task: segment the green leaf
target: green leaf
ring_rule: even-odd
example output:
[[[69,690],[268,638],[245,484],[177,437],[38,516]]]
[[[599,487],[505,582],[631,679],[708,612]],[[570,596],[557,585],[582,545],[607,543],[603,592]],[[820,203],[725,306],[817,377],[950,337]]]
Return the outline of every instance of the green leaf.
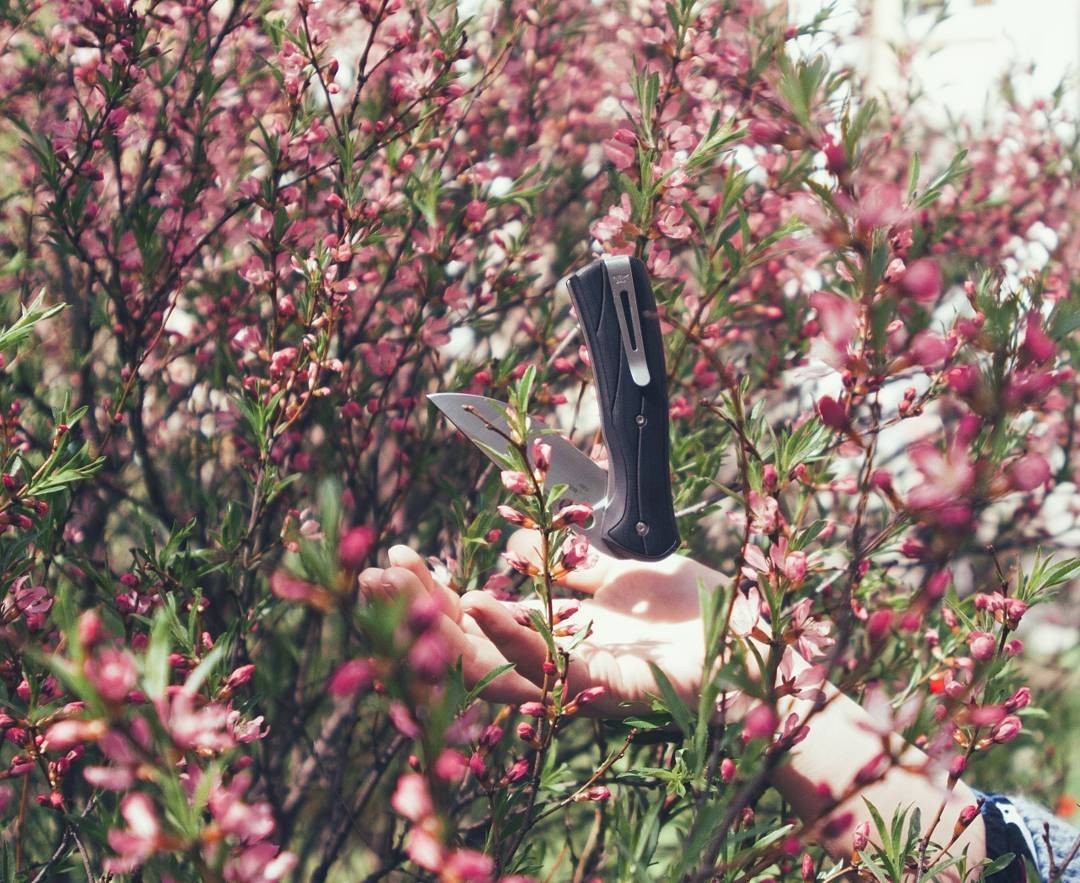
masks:
[[[515,668],[514,663],[507,663],[496,667],[481,678],[472,689],[467,692],[462,703],[463,706],[471,705],[480,695],[484,689],[500,676],[506,672]]]
[[[225,654],[227,649],[227,642],[220,639],[189,675],[185,682],[185,689],[193,693],[198,691]]]
[[[690,710],[678,694],[664,672],[654,663],[650,661],[649,665],[661,694],[664,705],[671,714],[683,734],[688,736],[693,733],[693,718]]]
[[[153,620],[148,644],[144,660],[143,680],[148,698],[152,700],[162,697],[169,682],[169,657],[171,650],[171,644],[169,639],[170,621],[164,609],[160,608]]]

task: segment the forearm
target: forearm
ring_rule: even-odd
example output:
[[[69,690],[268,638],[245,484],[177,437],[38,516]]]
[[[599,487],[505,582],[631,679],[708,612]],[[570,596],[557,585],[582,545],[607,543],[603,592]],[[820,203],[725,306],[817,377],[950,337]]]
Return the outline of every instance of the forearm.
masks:
[[[888,747],[900,763],[891,763],[880,777],[863,785],[859,778],[883,751],[882,737],[872,731],[870,714],[852,700],[827,683],[824,688],[827,703],[809,718],[808,733],[771,776],[774,785],[806,824],[813,826],[826,850],[837,859],[851,856],[854,827],[870,821],[871,840],[876,840],[873,822],[865,801],[871,802],[888,823],[897,809],[919,808],[924,837],[933,820],[938,822],[928,836],[939,845],[949,844],[962,809],[977,802],[974,793],[960,781],[949,790],[947,771],[932,764],[926,754],[893,734]],[[951,856],[967,855],[968,880],[978,879],[977,869],[985,855],[985,838],[981,816],[977,816],[947,849]],[[783,710],[807,718],[813,706],[809,701],[788,699]],[[940,875],[934,879],[959,880],[958,873]]]
[[[866,801],[871,802],[888,824],[897,809],[919,808],[923,836],[941,846],[948,845],[949,856],[967,855],[968,879],[978,879],[977,870],[986,854],[984,827],[979,815],[954,839],[954,827],[963,809],[977,803],[976,795],[961,781],[948,788],[948,772],[894,732],[883,738],[869,713],[827,681],[821,686],[826,702],[817,710],[810,699],[782,696],[778,709],[783,721],[793,712],[809,723],[806,738],[790,750],[771,776],[772,783],[834,858],[850,857],[855,827],[870,821],[870,841],[878,840]],[[811,665],[792,648],[787,648],[796,675]],[[766,643],[757,643],[757,654],[746,655],[751,666],[756,655],[767,659],[771,649]],[[699,576],[721,584],[725,578],[714,571]],[[871,770],[884,751],[895,759]],[[959,875],[945,873],[934,879],[959,881]]]

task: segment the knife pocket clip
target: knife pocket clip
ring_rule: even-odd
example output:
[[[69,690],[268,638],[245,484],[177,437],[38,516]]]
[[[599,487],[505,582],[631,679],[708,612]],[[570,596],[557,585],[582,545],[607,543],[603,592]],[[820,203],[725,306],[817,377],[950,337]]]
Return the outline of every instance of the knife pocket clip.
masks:
[[[640,319],[640,311],[629,256],[616,256],[603,258],[603,264],[611,292],[619,326],[624,351],[626,355],[632,379],[637,386],[644,387],[650,383],[651,378],[645,352]],[[626,318],[629,312],[629,324]]]

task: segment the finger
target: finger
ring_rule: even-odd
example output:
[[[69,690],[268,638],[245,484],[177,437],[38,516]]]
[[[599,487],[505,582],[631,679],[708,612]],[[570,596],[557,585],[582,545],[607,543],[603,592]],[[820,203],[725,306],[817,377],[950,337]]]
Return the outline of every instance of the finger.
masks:
[[[461,621],[461,610],[459,596],[449,588],[435,580],[427,564],[415,550],[406,545],[395,545],[389,549],[388,556],[391,566],[404,568],[414,574],[424,587],[439,603],[441,609],[455,621]]]
[[[464,680],[470,689],[494,669],[506,664],[507,660],[484,634],[471,623],[473,633],[466,632],[463,624],[440,612],[431,625],[445,651],[447,660],[461,660]],[[386,568],[369,568],[360,575],[361,588],[368,597],[389,601],[398,597],[405,597],[409,606],[419,599],[433,598],[421,578],[411,570],[401,567]],[[515,671],[508,671],[497,678],[482,691],[484,698],[496,702],[521,703],[539,698],[539,690],[533,683]]]
[[[468,652],[462,654],[462,666],[464,679],[470,689],[495,669],[506,664],[508,660],[504,657],[486,636],[463,633],[468,646]],[[510,670],[497,677],[482,690],[481,695],[485,700],[498,703],[519,704],[530,701],[537,701],[542,697],[540,688],[515,670]]]
[[[462,596],[462,606],[465,613],[472,617],[488,639],[508,661],[514,663],[518,672],[536,684],[541,684],[544,678],[543,664],[547,658],[547,646],[543,638],[532,629],[519,623],[514,617],[507,606],[498,601],[487,592],[473,591]]]
[[[571,571],[556,581],[559,585],[578,591],[591,594],[600,589],[618,565],[616,560],[593,548],[596,560],[592,566]],[[541,566],[542,559],[540,534],[535,530],[520,529],[510,536],[506,548],[523,556],[537,567]]]

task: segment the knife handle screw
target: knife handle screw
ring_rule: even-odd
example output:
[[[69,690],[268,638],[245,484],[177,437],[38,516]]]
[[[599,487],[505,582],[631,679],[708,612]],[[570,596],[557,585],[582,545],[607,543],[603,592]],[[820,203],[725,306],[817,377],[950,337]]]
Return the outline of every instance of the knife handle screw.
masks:
[[[647,418],[642,414],[638,414],[635,419],[637,426],[641,427],[647,424]]]
[[[649,526],[645,523],[640,521],[636,523],[635,528],[636,531],[639,536],[643,536],[647,535],[649,531]]]

